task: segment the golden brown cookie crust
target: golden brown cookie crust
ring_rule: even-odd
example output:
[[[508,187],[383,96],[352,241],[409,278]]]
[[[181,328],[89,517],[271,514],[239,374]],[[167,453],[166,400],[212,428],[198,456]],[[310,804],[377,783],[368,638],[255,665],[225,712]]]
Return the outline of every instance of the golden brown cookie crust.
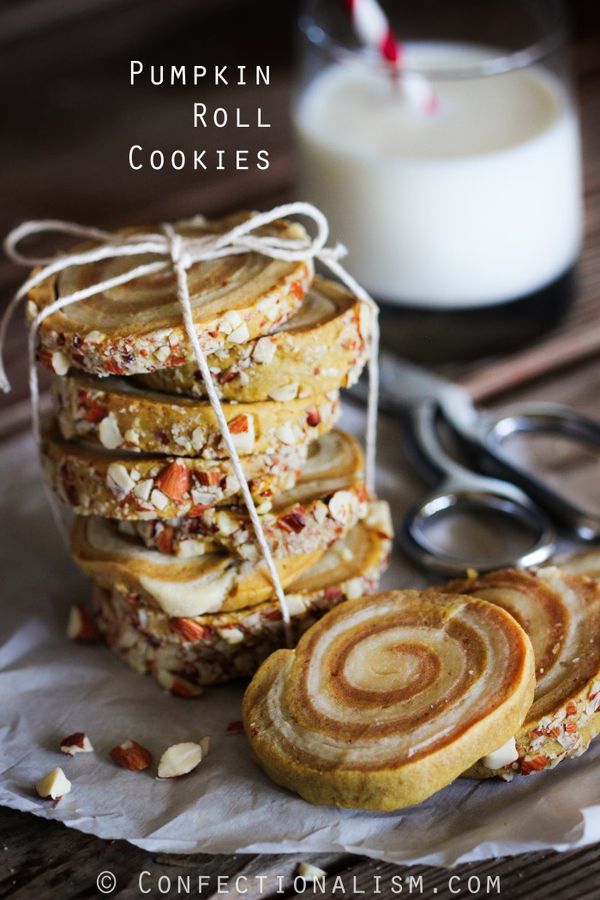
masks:
[[[81,439],[106,449],[220,459],[229,457],[215,414],[209,402],[170,395],[133,386],[129,380],[116,378],[96,378],[81,374],[72,374],[55,380],[54,388],[59,426],[64,439]],[[239,455],[275,453],[285,447],[309,443],[332,428],[339,415],[339,396],[334,392],[329,396],[319,396],[280,403],[269,401],[249,404],[223,403],[222,408]]]
[[[199,686],[221,683],[251,675],[269,654],[286,643],[280,607],[275,600],[270,600],[248,609],[189,618],[173,618],[146,604],[134,593],[123,594],[113,587],[111,591],[95,588],[94,599],[97,623],[109,646],[135,670],[152,674],[162,686],[184,696],[194,696]],[[327,553],[288,588],[287,600],[290,611],[292,637],[296,641],[303,632],[330,608],[349,599],[374,592],[389,555],[390,540],[361,524],[349,537]],[[343,560],[341,552],[342,546],[352,550],[352,561]]]
[[[163,272],[133,281],[76,303],[49,316],[39,329],[40,358],[52,371],[63,374],[68,365],[99,375],[114,374],[127,375],[180,365],[195,358],[182,322],[173,271],[168,266]],[[188,273],[193,318],[199,341],[205,353],[227,348],[262,335],[281,324],[295,312],[313,277],[312,261],[287,262],[271,259],[258,253],[247,253],[192,265]],[[30,291],[27,315],[31,319],[59,296],[64,296],[120,274],[128,269],[153,260],[150,256],[112,259],[72,268],[48,279]],[[250,215],[241,213],[195,226],[181,225],[180,233],[199,236],[224,232]],[[307,234],[299,223],[279,220],[256,232],[286,238],[302,238]],[[148,229],[127,229],[125,233],[148,233]],[[75,250],[89,249],[94,245],[88,244]]]
[[[115,519],[138,520],[200,515],[212,506],[241,502],[239,484],[229,460],[206,460],[201,458],[175,457],[109,451],[65,440],[56,433],[56,429],[49,428],[43,435],[41,453],[42,468],[47,482],[60,499],[80,515],[95,515]],[[308,451],[308,445],[285,448],[275,454],[258,454],[244,458],[242,464],[255,502],[259,505],[293,486],[299,476]]]
[[[479,762],[465,774],[474,777],[500,776],[508,780],[516,774],[528,774],[554,767],[564,759],[581,755],[600,731],[600,584],[585,576],[569,573],[554,565],[535,572],[508,569],[449,583],[446,589],[479,597],[503,608],[520,623],[531,639],[535,654],[537,683],[534,701],[525,721],[515,734],[517,760],[499,769],[492,769]]]
[[[95,517],[77,517],[71,532],[71,552],[76,563],[95,583],[104,588],[117,587],[121,592],[138,594],[148,605],[154,606],[173,616],[187,616],[252,607],[274,596],[274,588],[263,562],[252,565],[238,561],[223,553],[216,553],[188,560],[175,560],[160,553],[140,546],[119,533],[114,524]],[[325,551],[319,550],[310,553],[279,559],[276,563],[280,581],[284,588],[319,559]]]
[[[516,621],[502,609],[470,597],[418,591],[395,591],[347,602],[331,611],[302,637],[295,651],[279,650],[265,661],[247,689],[242,707],[245,727],[255,758],[272,779],[312,803],[384,811],[400,808],[423,800],[458,777],[463,770],[514,734],[530,707],[534,686],[534,660],[530,641]]]
[[[261,523],[272,552],[277,556],[286,556],[326,547],[345,535],[368,512],[368,500],[363,477],[363,460],[360,447],[354,438],[342,431],[333,431],[313,444],[296,486],[259,506]],[[191,556],[213,551],[218,544],[233,555],[253,561],[260,555],[257,540],[246,508],[232,506],[224,508],[213,507],[196,516],[121,523],[121,530],[138,537],[145,545],[176,556]]]
[[[212,354],[208,360],[220,397],[241,402],[257,402],[271,399],[282,400],[311,396],[351,386],[356,382],[367,360],[372,332],[371,311],[344,287],[328,279],[316,277],[298,312],[283,325],[268,335]],[[153,389],[200,398],[206,397],[206,390],[194,362],[175,368],[169,368],[138,376],[136,380]]]

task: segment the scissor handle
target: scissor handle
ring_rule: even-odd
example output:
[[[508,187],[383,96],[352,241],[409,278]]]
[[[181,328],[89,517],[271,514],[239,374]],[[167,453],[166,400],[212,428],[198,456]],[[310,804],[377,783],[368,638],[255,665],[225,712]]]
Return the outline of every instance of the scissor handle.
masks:
[[[494,490],[491,486],[494,479],[481,479],[485,489],[458,486],[453,490],[451,484],[446,484],[443,491],[430,493],[406,515],[401,528],[400,539],[405,550],[417,564],[445,575],[463,575],[469,568],[481,572],[512,566],[525,567],[539,565],[546,561],[555,551],[555,537],[553,529],[543,511],[524,496],[520,500],[517,493],[504,490],[503,482],[498,482],[499,490]],[[446,553],[432,544],[427,535],[427,525],[433,524],[435,520],[460,510],[471,512],[491,512],[504,515],[522,525],[534,535],[531,543],[516,557],[465,557]]]
[[[538,478],[517,464],[506,453],[502,445],[508,438],[519,433],[551,433],[563,435],[595,449],[600,449],[600,423],[562,405],[549,403],[517,405],[503,409],[495,416],[486,417],[483,421],[481,439],[492,461],[492,470],[516,483],[530,496],[584,540],[591,541],[600,537],[600,514],[595,514],[579,508]]]
[[[496,415],[486,416],[486,438],[500,447],[504,441],[514,433],[523,432],[540,432],[561,433],[597,449],[600,449],[600,423],[564,405],[545,402],[517,404],[501,409]]]
[[[409,554],[418,564],[445,574],[460,574],[470,567],[483,571],[509,565],[527,566],[543,563],[554,552],[554,533],[546,515],[518,486],[498,479],[484,476],[470,471],[449,456],[440,445],[436,428],[437,406],[433,402],[421,404],[410,411],[409,436],[439,485],[406,515],[401,529],[400,538]],[[511,517],[533,534],[533,540],[523,553],[508,558],[469,558],[452,556],[433,546],[427,535],[426,526],[442,516],[459,509],[466,511],[491,511]]]

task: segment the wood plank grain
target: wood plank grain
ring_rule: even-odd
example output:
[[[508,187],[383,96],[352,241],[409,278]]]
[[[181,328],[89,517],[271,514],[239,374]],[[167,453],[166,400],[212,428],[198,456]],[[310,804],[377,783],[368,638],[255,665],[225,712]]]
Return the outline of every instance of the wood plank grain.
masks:
[[[106,870],[113,871],[117,881],[116,898],[140,897],[140,872],[150,872],[141,883],[144,888],[153,886],[152,896],[159,896],[156,887],[159,878],[169,879],[173,888],[166,896],[176,896],[177,877],[181,876],[183,889],[190,878],[190,896],[198,896],[198,878],[204,878],[202,896],[216,900],[218,896],[218,875],[229,877],[230,895],[235,895],[235,878],[246,899],[308,896],[294,880],[300,860],[310,861],[327,872],[328,897],[343,896],[340,885],[345,887],[345,896],[380,897],[384,900],[398,896],[401,885],[404,893],[450,900],[459,888],[472,897],[496,896],[499,882],[501,896],[514,900],[577,900],[596,897],[600,876],[600,854],[595,846],[561,854],[550,851],[488,860],[459,866],[451,870],[427,866],[399,866],[346,854],[243,855],[229,856],[151,854],[121,841],[103,841],[92,836],[75,833],[58,823],[48,822],[1,808],[0,813],[0,891],[2,896],[14,900],[60,896],[61,900],[98,896],[94,883],[99,873]]]

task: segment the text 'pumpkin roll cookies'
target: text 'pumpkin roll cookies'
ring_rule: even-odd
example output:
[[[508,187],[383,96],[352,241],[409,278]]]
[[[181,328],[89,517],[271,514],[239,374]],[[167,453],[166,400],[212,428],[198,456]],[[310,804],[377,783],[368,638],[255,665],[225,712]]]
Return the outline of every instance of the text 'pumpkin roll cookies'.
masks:
[[[528,637],[516,621],[500,607],[466,596],[404,590],[351,600],[333,610],[303,635],[295,651],[279,650],[265,661],[247,689],[243,704],[244,725],[253,751],[264,771],[277,783],[293,790],[312,803],[381,811],[392,810],[421,801],[454,780],[474,762],[514,734],[530,707],[534,689],[534,656]]]
[[[101,587],[109,588],[114,585],[120,590],[137,594],[148,604],[155,606],[172,616],[193,616],[212,612],[233,610],[258,604],[274,596],[274,588],[263,560],[257,563],[242,562],[224,553],[214,553],[186,560],[180,560],[141,546],[120,533],[114,524],[97,517],[77,517],[71,531],[71,552],[75,561],[85,573]],[[324,550],[277,560],[277,572],[284,588],[320,558]]]
[[[273,598],[256,606],[227,613],[208,614],[192,617],[174,617],[144,603],[140,595],[133,592],[124,593],[113,586],[112,590],[96,589],[93,598],[96,621],[108,645],[134,669],[152,674],[163,687],[193,696],[195,688],[250,675],[271,652],[285,644],[285,634],[280,606]],[[344,539],[338,542],[288,586],[286,596],[291,622],[291,636],[295,641],[313,623],[336,604],[374,591],[389,557],[391,536],[360,522]]]
[[[182,364],[194,358],[185,330],[177,297],[176,278],[169,264],[153,274],[140,277],[91,296],[52,314],[42,323],[39,330],[40,358],[57,374],[63,374],[70,365],[92,373],[129,375]],[[251,251],[193,263],[187,271],[192,316],[200,344],[205,353],[236,345],[266,333],[288,318],[297,310],[313,276],[311,260],[291,261],[276,260],[260,253]],[[146,253],[110,258],[80,266],[71,266],[58,275],[50,277],[30,291],[27,312],[30,319],[57,299],[120,276],[144,264],[164,262],[164,257]],[[208,239],[225,233],[248,218],[250,214],[240,213],[217,220],[198,219],[175,226],[176,232],[188,238]],[[306,230],[298,223],[280,219],[256,229],[253,234],[292,241],[306,239]],[[137,228],[121,232],[127,236],[143,236],[154,230]],[[93,243],[76,249],[91,249]]]
[[[308,457],[296,486],[261,504],[260,521],[272,552],[279,557],[325,548],[344,535],[367,513],[368,505],[363,475],[363,459],[360,447],[354,438],[342,431],[334,431],[310,445]],[[194,517],[186,516],[166,520],[160,519],[132,522],[120,522],[122,532],[137,536],[146,545],[177,556],[192,556],[205,554],[207,542],[216,544],[245,559],[256,560],[260,554],[256,537],[247,512],[242,506],[212,507]]]
[[[171,454],[216,459],[229,457],[214,411],[209,402],[170,395],[137,387],[127,379],[113,378],[96,378],[86,375],[76,374],[56,379],[54,392],[58,410],[57,418],[62,435],[68,439],[78,438],[107,449]],[[239,456],[276,452],[285,447],[309,443],[332,428],[339,414],[339,400],[336,391],[329,395],[292,400],[284,404],[271,401],[247,404],[225,403],[221,406]]]
[[[184,515],[195,517],[214,505],[240,502],[240,486],[230,460],[207,460],[202,458],[162,456],[114,451],[64,440],[50,427],[42,435],[41,460],[45,478],[58,497],[80,515],[96,515],[116,519],[167,519]],[[299,476],[308,451],[308,445],[284,446],[278,453],[249,455],[243,459],[243,468],[255,501],[258,505],[293,486]]]
[[[372,314],[367,306],[340,284],[317,276],[313,285],[306,295],[298,312],[284,324],[263,337],[215,352],[207,360],[221,398],[245,402],[254,402],[267,400],[286,401],[299,397],[308,397],[351,386],[357,381],[367,360],[372,334]],[[155,389],[202,398],[206,398],[206,389],[196,364],[191,362],[179,367],[166,369],[136,377],[136,381]]]
[[[533,704],[510,746],[480,762],[466,774],[481,777],[500,775],[508,780],[516,773],[527,774],[556,766],[561,760],[582,754],[600,731],[600,585],[585,576],[566,574],[558,567],[547,567],[534,574],[516,570],[502,570],[468,580],[451,583],[447,589],[471,594],[503,607],[523,626],[533,645],[536,662],[536,690]]]

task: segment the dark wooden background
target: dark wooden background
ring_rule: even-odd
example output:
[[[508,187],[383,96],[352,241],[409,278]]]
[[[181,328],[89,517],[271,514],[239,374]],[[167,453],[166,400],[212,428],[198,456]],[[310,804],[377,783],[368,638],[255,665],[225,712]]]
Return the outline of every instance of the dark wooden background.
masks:
[[[297,3],[275,0],[4,0],[0,7],[0,108],[2,116],[0,151],[0,233],[26,218],[57,217],[103,226],[172,219],[195,212],[216,213],[239,206],[264,207],[293,196],[294,163],[287,115],[293,78],[293,37]],[[112,897],[139,897],[137,874],[144,869],[176,879],[176,875],[269,874],[264,896],[276,896],[275,875],[284,876],[282,897],[295,897],[292,878],[299,857],[228,857],[151,855],[122,842],[106,842],[12,810],[0,810],[0,895],[15,900],[98,897],[95,878],[104,868],[114,871],[119,886]],[[249,109],[265,99],[264,89],[243,88],[215,89],[128,87],[130,58],[159,63],[271,64],[273,77],[268,96],[271,127],[267,136],[253,128],[237,134],[194,131],[189,125],[190,106],[196,98]],[[572,55],[583,109],[586,167],[587,238],[582,267],[587,314],[600,306],[600,5],[591,0],[571,2],[573,29]],[[501,876],[501,896],[511,899],[600,897],[600,845],[565,854],[545,852],[457,867],[465,894],[468,875],[478,876],[468,896],[484,897],[486,876]],[[126,161],[130,144],[164,148],[262,146],[266,140],[272,163],[267,172],[131,172]],[[356,893],[373,891],[373,875],[381,875],[382,897],[390,897],[391,875],[423,877],[423,897],[452,897],[446,871],[429,867],[398,867],[349,856],[328,854],[310,860],[344,877],[350,897],[356,876]],[[590,356],[576,365],[541,378],[500,399],[561,399],[588,413],[600,415],[600,360]],[[26,425],[27,406],[22,323],[14,322],[6,355],[15,390],[0,402],[0,437]],[[0,260],[0,306],[22,274],[7,262]],[[259,896],[251,887],[245,897]]]

